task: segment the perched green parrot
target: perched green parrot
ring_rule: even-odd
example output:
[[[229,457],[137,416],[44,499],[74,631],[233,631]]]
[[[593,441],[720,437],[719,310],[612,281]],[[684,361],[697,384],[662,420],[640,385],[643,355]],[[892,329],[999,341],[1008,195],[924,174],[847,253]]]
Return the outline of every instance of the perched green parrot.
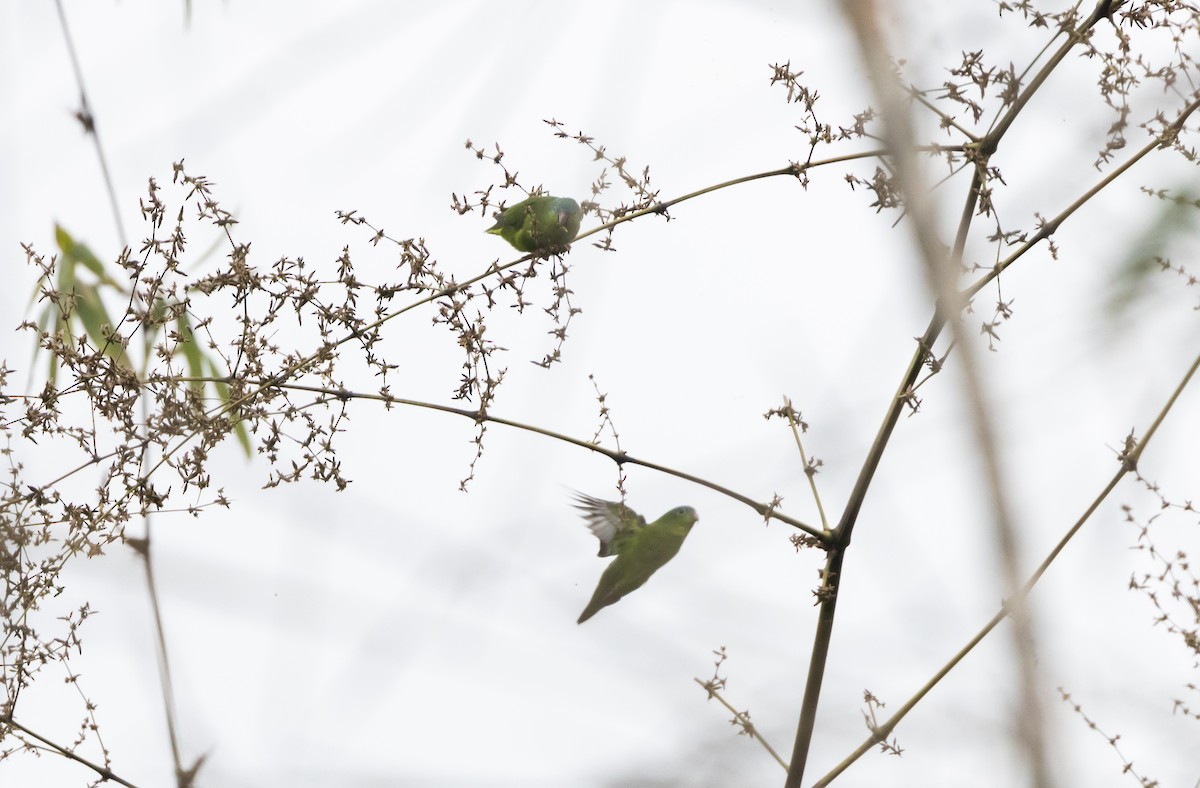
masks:
[[[645,518],[620,503],[606,501],[576,492],[577,505],[581,510],[589,528],[600,541],[599,557],[616,554],[616,558],[606,568],[590,601],[578,619],[580,625],[601,609],[616,602],[626,595],[639,588],[660,568],[676,555],[689,532],[698,519],[696,511],[688,506],[676,507],[648,525]]]
[[[542,195],[532,197],[509,207],[499,214],[495,225],[485,232],[499,235],[521,252],[539,251],[561,247],[573,241],[578,233],[582,217],[580,206],[574,199]]]

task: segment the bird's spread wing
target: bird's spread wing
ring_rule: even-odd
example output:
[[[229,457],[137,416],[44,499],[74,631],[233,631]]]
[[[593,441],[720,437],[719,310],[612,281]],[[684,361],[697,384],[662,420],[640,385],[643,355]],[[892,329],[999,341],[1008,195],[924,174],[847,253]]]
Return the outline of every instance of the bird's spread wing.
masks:
[[[588,527],[600,542],[599,556],[604,557],[619,553],[630,536],[646,526],[645,519],[622,503],[611,502],[576,492],[576,506],[580,509]]]

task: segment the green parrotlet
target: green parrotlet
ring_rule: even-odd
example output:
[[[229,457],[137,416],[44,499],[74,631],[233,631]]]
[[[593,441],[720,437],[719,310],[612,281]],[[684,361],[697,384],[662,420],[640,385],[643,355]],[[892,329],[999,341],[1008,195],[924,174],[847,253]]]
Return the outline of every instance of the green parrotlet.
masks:
[[[639,588],[660,568],[677,554],[684,540],[698,519],[695,509],[685,506],[674,508],[649,525],[644,518],[622,504],[599,499],[577,492],[576,499],[589,528],[600,541],[599,557],[617,555],[615,559],[607,566],[590,601],[578,619],[580,625],[601,609],[618,601],[624,596]]]
[[[509,207],[499,214],[495,225],[485,232],[501,236],[520,252],[542,251],[562,247],[573,241],[578,233],[582,217],[580,206],[574,199],[542,195],[529,198]]]

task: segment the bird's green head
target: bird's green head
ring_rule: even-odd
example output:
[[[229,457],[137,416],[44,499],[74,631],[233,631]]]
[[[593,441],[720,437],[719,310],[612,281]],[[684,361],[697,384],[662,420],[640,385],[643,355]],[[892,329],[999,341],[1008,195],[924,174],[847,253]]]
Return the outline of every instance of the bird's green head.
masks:
[[[550,233],[558,239],[565,239],[564,243],[569,243],[578,234],[582,217],[581,209],[577,201],[571,198],[554,198],[553,207],[555,218],[556,232]]]
[[[669,514],[675,517],[686,519],[690,524],[694,524],[698,519],[698,515],[695,509],[690,506],[680,506],[672,510]]]

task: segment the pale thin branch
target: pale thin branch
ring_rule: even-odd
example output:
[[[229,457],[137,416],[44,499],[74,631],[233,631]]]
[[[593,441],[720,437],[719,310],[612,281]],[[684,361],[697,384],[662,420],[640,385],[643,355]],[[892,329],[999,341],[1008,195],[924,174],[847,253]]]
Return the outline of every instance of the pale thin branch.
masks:
[[[800,456],[815,504],[818,510],[822,528],[828,531],[828,522],[815,480],[816,468],[811,466],[803,445],[794,409],[790,400],[785,396],[784,401],[784,410]]]
[[[135,784],[124,779],[109,769],[98,765],[62,746],[42,736],[16,721],[11,715],[3,714],[0,718],[0,725],[8,725],[35,739],[64,757],[74,761],[92,770],[104,780],[111,781],[128,788],[137,788]]]
[[[743,503],[765,518],[774,519],[803,531],[819,539],[825,539],[825,532],[799,520],[777,512],[769,506],[716,483],[671,467],[635,457],[625,452],[606,448],[591,441],[574,437],[536,426],[492,415],[485,412],[423,401],[378,394],[354,392],[300,384],[276,384],[265,381],[250,380],[253,385],[272,385],[280,388],[317,393],[339,400],[352,399],[363,399],[427,409],[468,418],[476,422],[493,423],[536,434],[586,449],[609,458],[619,465],[635,465],[692,482]]]
[[[711,683],[697,678],[692,679],[705,690],[710,698],[714,698],[735,716],[738,725],[748,735],[760,743],[780,766],[786,771],[788,767],[786,762],[766,740],[745,714],[737,709],[728,702]]]

